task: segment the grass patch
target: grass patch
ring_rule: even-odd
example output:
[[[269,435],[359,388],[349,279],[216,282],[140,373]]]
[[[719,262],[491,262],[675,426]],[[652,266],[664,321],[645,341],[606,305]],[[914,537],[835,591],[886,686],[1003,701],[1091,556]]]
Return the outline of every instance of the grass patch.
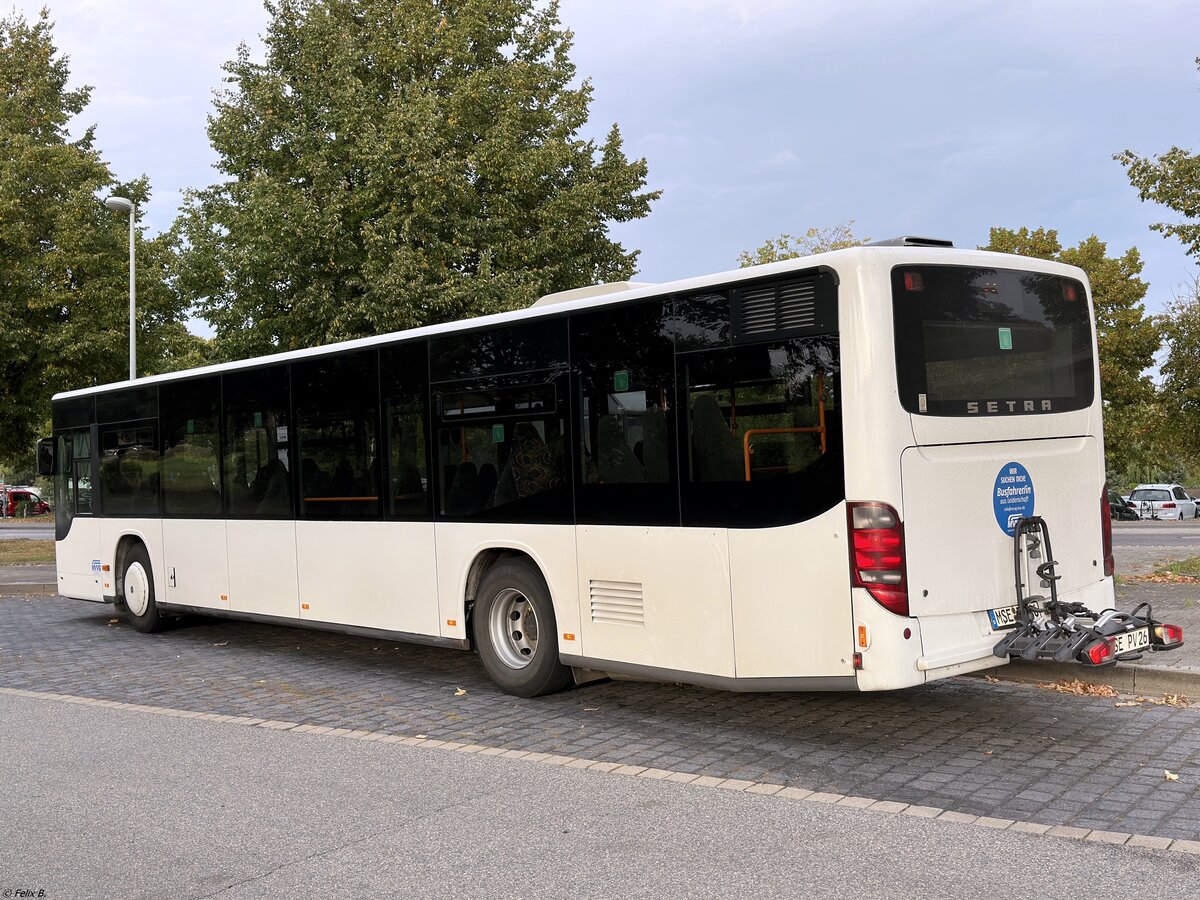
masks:
[[[1189,557],[1184,559],[1170,562],[1163,564],[1156,568],[1156,574],[1165,574],[1170,573],[1176,576],[1200,577],[1200,557]]]
[[[55,543],[51,540],[2,540],[0,544],[0,565],[16,565],[53,564],[55,560]]]
[[[33,516],[25,517],[17,516],[0,518],[0,528],[9,527],[23,527],[35,524],[53,524],[54,520],[53,514],[45,514],[38,516]]]

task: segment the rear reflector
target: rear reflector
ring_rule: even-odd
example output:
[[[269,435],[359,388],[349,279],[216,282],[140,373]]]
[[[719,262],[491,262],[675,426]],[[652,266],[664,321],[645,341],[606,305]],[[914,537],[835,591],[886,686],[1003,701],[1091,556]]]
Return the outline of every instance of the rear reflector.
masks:
[[[909,616],[909,606],[907,590],[903,526],[895,509],[886,504],[874,502],[848,503],[848,521],[850,536],[850,566],[852,586],[864,588],[881,606],[898,615]]]

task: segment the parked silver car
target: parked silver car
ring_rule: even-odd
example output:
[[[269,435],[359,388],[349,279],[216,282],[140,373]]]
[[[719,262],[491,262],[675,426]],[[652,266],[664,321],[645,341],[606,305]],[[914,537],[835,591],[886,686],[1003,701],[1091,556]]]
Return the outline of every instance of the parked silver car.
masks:
[[[1200,517],[1200,507],[1195,499],[1191,497],[1183,487],[1177,484],[1143,484],[1136,487],[1130,495],[1130,501],[1142,518],[1175,519],[1188,519]]]

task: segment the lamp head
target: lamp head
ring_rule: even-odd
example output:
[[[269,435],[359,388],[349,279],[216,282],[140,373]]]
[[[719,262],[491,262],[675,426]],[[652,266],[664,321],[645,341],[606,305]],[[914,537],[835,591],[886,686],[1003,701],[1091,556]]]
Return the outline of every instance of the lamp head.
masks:
[[[127,213],[131,213],[134,208],[133,202],[126,198],[115,196],[111,196],[104,201],[105,206],[112,211]]]

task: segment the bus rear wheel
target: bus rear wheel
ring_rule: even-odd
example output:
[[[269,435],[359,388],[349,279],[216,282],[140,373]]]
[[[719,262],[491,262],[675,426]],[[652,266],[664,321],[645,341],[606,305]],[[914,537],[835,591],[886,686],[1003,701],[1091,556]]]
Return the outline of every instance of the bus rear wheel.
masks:
[[[562,690],[572,682],[570,669],[559,662],[556,621],[550,594],[539,572],[530,564],[517,560],[499,562],[486,572],[480,584],[473,616],[473,630],[481,661],[490,678],[505,692],[522,697],[534,697]]]
[[[161,630],[165,625],[165,621],[156,604],[152,571],[148,554],[144,546],[137,544],[128,551],[122,568],[120,602],[131,625],[139,632],[150,633]]]

